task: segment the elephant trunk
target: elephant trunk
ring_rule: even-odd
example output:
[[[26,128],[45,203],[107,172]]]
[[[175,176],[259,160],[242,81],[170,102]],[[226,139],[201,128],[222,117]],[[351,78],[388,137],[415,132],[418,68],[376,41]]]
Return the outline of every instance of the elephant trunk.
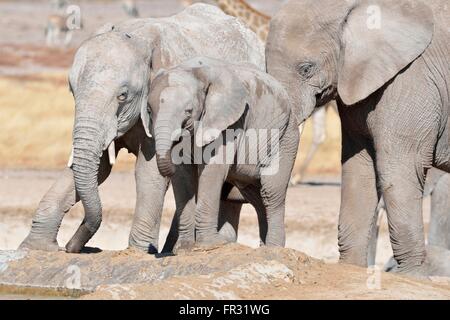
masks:
[[[85,217],[81,225],[66,247],[67,252],[74,253],[79,253],[85,245],[95,233],[100,226],[102,218],[102,207],[98,189],[98,174],[100,161],[103,151],[103,131],[99,121],[88,118],[81,119],[77,118],[75,123],[73,139],[73,166],[72,166],[74,177],[76,190],[82,202],[85,212]]]
[[[170,177],[174,175],[175,171],[175,166],[172,160],[171,153],[173,145],[172,137],[174,132],[174,127],[173,123],[168,115],[161,115],[157,121],[155,127],[156,152],[158,168],[162,176],[166,177]]]
[[[171,157],[171,153],[169,150],[165,155],[161,155],[157,154],[157,163],[158,169],[161,175],[165,177],[172,177],[175,173],[175,167],[172,161]]]

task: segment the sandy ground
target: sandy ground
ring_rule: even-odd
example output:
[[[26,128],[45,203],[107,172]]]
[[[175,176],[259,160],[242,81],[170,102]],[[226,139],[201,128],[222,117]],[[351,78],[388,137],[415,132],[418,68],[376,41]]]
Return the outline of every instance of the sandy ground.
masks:
[[[26,295],[38,294],[42,297],[50,295],[77,297],[85,299],[276,299],[450,299],[450,286],[442,282],[421,281],[401,276],[345,265],[328,264],[291,249],[268,248],[252,249],[245,246],[235,244],[207,250],[200,250],[177,256],[156,257],[130,250],[117,252],[105,251],[96,253],[73,255],[64,253],[24,252],[10,252],[0,251],[0,293],[9,289],[10,293]],[[27,287],[18,285],[26,283]]]

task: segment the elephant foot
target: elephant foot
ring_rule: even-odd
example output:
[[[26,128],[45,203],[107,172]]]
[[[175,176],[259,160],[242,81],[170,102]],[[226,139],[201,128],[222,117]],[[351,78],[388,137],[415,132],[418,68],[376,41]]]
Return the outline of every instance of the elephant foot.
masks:
[[[417,278],[423,279],[427,279],[431,277],[450,277],[450,250],[447,250],[444,248],[433,246],[427,246],[426,250],[427,252],[426,260],[421,264],[408,264],[398,265],[396,261],[392,258],[389,263],[384,270],[396,273],[403,274]]]
[[[82,224],[78,229],[74,236],[72,238],[68,243],[66,246],[66,252],[69,253],[81,253],[86,243],[91,239],[94,234],[94,232],[92,232],[87,228],[85,224]]]
[[[222,247],[230,243],[224,236],[218,233],[214,233],[216,234],[209,235],[207,236],[197,235],[197,239],[195,244],[194,251],[209,251],[217,249]]]
[[[158,254],[158,248],[154,246],[154,245],[150,243],[145,245],[139,245],[135,243],[131,243],[130,241],[128,248],[128,249],[135,250],[140,252],[144,252],[153,255]]]
[[[390,272],[415,278],[420,279],[425,279],[428,277],[428,273],[429,273],[425,265],[426,264],[416,265],[417,266],[400,267],[398,264],[391,268]]]
[[[18,249],[21,250],[37,250],[42,251],[53,252],[64,251],[64,248],[59,247],[59,246],[56,240],[52,240],[39,238],[35,238],[31,236],[28,236],[20,245]]]
[[[178,240],[174,247],[172,251],[174,255],[184,255],[194,251],[195,246],[195,242],[190,240]]]

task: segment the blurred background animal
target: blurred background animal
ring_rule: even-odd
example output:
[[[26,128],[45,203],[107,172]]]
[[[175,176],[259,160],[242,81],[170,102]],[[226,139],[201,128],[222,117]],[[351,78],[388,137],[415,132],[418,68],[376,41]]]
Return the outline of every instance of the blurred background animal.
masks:
[[[136,2],[135,0],[122,0],[122,7],[128,16],[136,18],[139,17],[139,13]]]
[[[50,47],[65,47],[69,46],[73,38],[74,31],[82,28],[81,15],[81,11],[78,6],[69,6],[68,1],[61,0],[59,1],[51,1],[50,6],[53,13],[48,16],[45,32],[46,40],[46,45]]]

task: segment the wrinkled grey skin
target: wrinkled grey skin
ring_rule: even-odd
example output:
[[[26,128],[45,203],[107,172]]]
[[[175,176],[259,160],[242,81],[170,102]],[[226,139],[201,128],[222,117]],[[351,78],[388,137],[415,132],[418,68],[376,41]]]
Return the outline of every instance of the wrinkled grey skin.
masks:
[[[431,201],[429,228],[427,238],[429,247],[439,247],[443,250],[450,250],[450,174],[449,174],[437,169],[433,168],[428,171],[424,191],[424,197],[430,196]],[[379,233],[379,223],[381,219],[379,215],[386,211],[386,207],[383,198],[381,200],[377,210],[377,217],[378,224],[374,225],[373,238],[370,243],[368,258],[368,265],[370,266],[375,265],[376,257],[376,249]],[[397,264],[394,258],[391,258],[385,267],[386,271],[392,271]]]
[[[269,73],[286,85],[300,123],[310,116],[313,110],[333,99],[337,99],[342,125],[343,144],[342,157],[342,194],[339,224],[339,239],[340,261],[367,267],[368,245],[375,220],[375,212],[381,194],[386,203],[391,241],[395,258],[399,265],[396,271],[419,276],[429,274],[432,268],[428,268],[422,213],[422,197],[427,170],[433,166],[450,172],[449,123],[450,44],[448,33],[448,7],[446,1],[436,0],[424,3],[409,0],[391,1],[384,0],[366,1],[303,0],[288,2],[273,19],[266,50],[267,68]],[[373,22],[377,13],[381,13],[381,23]]]
[[[431,196],[431,211],[428,234],[427,252],[434,252],[430,257],[432,259],[439,259],[442,261],[429,261],[430,268],[434,268],[433,275],[444,276],[450,276],[450,205],[449,201],[450,197],[450,175],[442,171],[435,169],[431,169],[427,176],[426,185],[425,184],[424,196]],[[393,257],[385,265],[384,270],[389,272],[395,270],[397,263]]]
[[[122,148],[126,148],[137,156],[136,169],[136,184],[137,188],[136,211],[129,241],[129,246],[152,252],[157,252],[160,221],[165,193],[168,186],[169,180],[159,175],[156,164],[154,142],[140,120],[148,127],[151,121],[147,110],[148,88],[154,75],[163,67],[168,68],[200,54],[231,61],[249,62],[264,68],[264,50],[256,35],[234,18],[227,16],[214,6],[198,4],[188,8],[181,13],[168,18],[131,20],[114,27],[106,26],[93,37],[83,43],[76,54],[69,80],[74,97],[76,107],[73,140],[73,169],[67,169],[42,200],[35,215],[30,233],[21,246],[34,249],[59,250],[56,237],[63,216],[78,200],[82,201],[85,211],[85,217],[81,225],[66,247],[67,252],[80,252],[101,225],[102,209],[97,186],[107,178],[111,170],[106,150],[112,141],[116,141],[116,153]],[[190,171],[180,168],[172,180],[176,197],[177,217],[185,210],[195,210]],[[172,231],[168,238],[167,249],[177,240]],[[233,204],[229,212],[239,214],[240,206]],[[177,230],[177,219],[174,219],[171,230]]]
[[[195,168],[198,179],[197,205],[195,216],[195,238],[179,246],[191,246],[193,241],[202,246],[216,245],[224,242],[218,232],[219,206],[224,182],[235,185],[258,212],[261,241],[264,245],[285,246],[284,218],[286,193],[299,142],[298,124],[291,112],[287,95],[281,84],[267,74],[247,64],[233,64],[203,57],[197,57],[165,72],[161,72],[152,83],[150,98],[151,112],[153,116],[158,168],[163,176],[172,176],[176,169],[172,159],[180,153],[178,146],[184,147],[194,145],[190,153],[193,159],[195,152],[194,147],[202,148],[205,154],[210,155],[209,147],[214,147],[216,151],[210,161],[205,159]],[[260,143],[250,143],[247,148],[246,133],[260,135]],[[227,129],[240,130],[240,134],[233,139],[221,134]],[[267,130],[275,130],[280,134],[275,144],[270,144],[271,136],[275,131],[269,131],[265,138],[261,135]],[[233,151],[231,161],[224,161],[223,155],[228,154],[229,150]],[[276,168],[268,175],[269,166],[273,164]],[[279,148],[279,159],[275,157],[276,148]],[[179,137],[182,131],[185,136],[180,143]],[[272,153],[267,154],[266,148],[270,148]],[[256,161],[244,161],[252,158]]]
[[[431,174],[428,175],[433,179],[427,178],[427,184],[429,180],[435,182],[428,187],[431,196],[431,213],[428,234],[428,245],[440,247],[450,251],[450,175],[438,170],[431,170]]]

